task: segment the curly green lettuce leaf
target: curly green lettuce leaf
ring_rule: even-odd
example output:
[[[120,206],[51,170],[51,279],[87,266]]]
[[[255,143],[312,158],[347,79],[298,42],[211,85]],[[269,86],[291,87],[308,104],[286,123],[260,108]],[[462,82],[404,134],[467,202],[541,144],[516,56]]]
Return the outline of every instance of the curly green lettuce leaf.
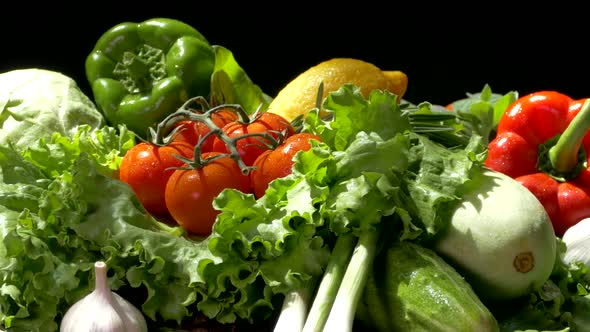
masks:
[[[196,286],[204,283],[197,271],[198,260],[208,257],[205,243],[199,244],[179,236],[183,233],[174,228],[165,226],[147,214],[129,187],[123,183],[98,173],[93,163],[81,156],[75,164],[73,173],[65,173],[49,185],[47,189],[38,191],[38,211],[25,210],[17,211],[3,207],[3,239],[0,251],[0,277],[4,282],[4,286],[20,290],[19,296],[0,297],[1,320],[7,328],[35,331],[58,320],[68,307],[94,288],[89,273],[95,260],[104,260],[110,268],[111,284],[115,290],[124,285],[139,289],[137,293],[145,293],[140,303],[142,311],[153,320],[159,319],[180,321],[190,314],[188,306],[196,301]]]
[[[320,135],[327,145],[336,150],[333,154],[338,163],[337,174],[344,180],[340,184],[342,195],[354,195],[344,193],[362,187],[358,182],[359,176],[365,173],[374,172],[388,176],[387,180],[378,183],[390,183],[401,188],[395,190],[397,197],[380,208],[370,204],[380,200],[368,200],[367,210],[375,211],[388,211],[395,205],[403,218],[405,230],[401,238],[416,238],[422,231],[425,238],[432,236],[444,225],[444,211],[448,209],[448,205],[460,199],[462,186],[470,177],[471,169],[481,166],[485,157],[484,140],[480,135],[472,135],[464,143],[453,148],[448,147],[426,135],[415,133],[410,120],[410,114],[397,103],[396,95],[374,90],[366,101],[353,85],[346,85],[325,99],[324,105],[334,113],[334,119],[326,121],[317,118],[313,112],[306,122],[307,129]],[[358,221],[348,221],[341,225],[345,228],[358,227]],[[381,197],[386,197],[387,190],[382,189]],[[345,180],[352,181],[348,185]],[[364,217],[364,212],[358,215]],[[407,213],[413,221],[408,218]]]
[[[408,135],[412,141],[409,156],[409,165],[404,177],[411,200],[404,205],[411,211],[415,211],[414,215],[420,229],[425,231],[424,238],[433,237],[445,224],[446,220],[450,220],[447,214],[453,209],[449,206],[461,200],[463,185],[471,178],[472,169],[479,169],[485,160],[485,153],[481,153],[481,137],[476,135],[471,138],[469,143],[463,148],[447,148],[422,135],[411,133]]]
[[[60,318],[73,303],[94,289],[92,267],[96,260],[104,260],[109,267],[111,289],[135,294],[130,298],[152,321],[174,321],[178,323],[195,312],[200,289],[206,283],[199,273],[198,265],[201,260],[220,261],[207,248],[207,242],[196,243],[183,237],[184,233],[182,229],[165,225],[150,216],[141,205],[129,186],[101,172],[97,162],[106,158],[97,158],[101,151],[113,151],[109,148],[74,148],[60,137],[56,137],[57,144],[39,145],[50,148],[35,150],[35,165],[10,146],[0,146],[0,239],[0,278],[3,282],[0,292],[0,327],[14,331],[56,331]],[[66,151],[83,151],[74,159]],[[63,156],[61,166],[49,165],[60,160],[58,156]],[[91,134],[87,137],[104,137],[99,133]],[[100,139],[94,143],[118,140]],[[83,141],[74,139],[70,143],[75,144]]]
[[[81,153],[86,153],[96,164],[99,171],[106,175],[117,177],[120,164],[125,153],[134,146],[136,142],[135,135],[123,125],[119,125],[118,128],[107,126],[95,129],[88,125],[81,125],[72,129],[71,136],[64,136],[56,132],[48,140],[44,138],[24,150],[23,156],[51,177],[55,177],[70,169],[72,165]]]
[[[0,146],[0,180],[2,184],[36,184],[39,180],[44,179],[49,180],[41,170],[33,164],[26,162],[20,153],[16,151],[14,145],[10,145],[6,146]]]
[[[372,230],[376,224],[380,223],[382,217],[389,216],[403,208],[407,195],[403,190],[401,177],[408,167],[409,155],[409,139],[404,135],[399,134],[390,139],[385,141],[375,133],[359,132],[355,140],[342,152],[335,152],[336,170],[336,176],[327,203],[328,210],[327,217],[331,222],[330,226],[332,231],[339,235],[351,231],[359,232]]]
[[[246,194],[233,190],[226,190],[217,197],[214,204],[221,211],[213,227],[213,232],[207,239],[211,252],[222,259],[221,263],[201,261],[199,267],[206,279],[216,281],[208,284],[204,302],[199,303],[199,308],[209,315],[222,322],[232,322],[237,317],[253,321],[261,317],[267,320],[277,308],[274,300],[276,294],[283,294],[312,278],[321,275],[328,258],[329,250],[322,237],[318,236],[317,228],[322,224],[318,208],[326,195],[324,188],[317,187],[300,173],[274,181],[267,195],[256,201],[252,194]],[[236,292],[240,294],[238,302],[229,301]],[[253,308],[257,311],[257,315],[252,315]]]
[[[397,134],[411,129],[408,114],[402,112],[397,100],[397,96],[387,91],[375,90],[370,93],[369,97],[365,99],[356,85],[346,84],[339,89],[329,94],[323,101],[323,107],[333,114],[334,121],[323,121],[319,116],[317,110],[312,110],[305,119],[304,130],[311,131],[320,135],[325,143],[336,151],[342,151],[353,141],[359,132],[376,133],[384,140],[391,138]]]

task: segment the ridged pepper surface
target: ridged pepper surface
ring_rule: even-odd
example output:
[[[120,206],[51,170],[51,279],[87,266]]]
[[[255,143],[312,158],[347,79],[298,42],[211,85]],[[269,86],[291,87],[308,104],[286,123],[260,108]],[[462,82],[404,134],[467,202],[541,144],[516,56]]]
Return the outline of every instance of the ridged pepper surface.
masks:
[[[121,23],[108,30],[100,37],[85,63],[86,76],[90,84],[97,107],[102,111],[109,125],[124,124],[141,137],[146,137],[149,128],[180,107],[188,98],[198,96],[208,97],[210,90],[210,84],[215,62],[215,51],[203,35],[191,26],[181,21],[165,18],[153,18],[140,23],[128,22]]]

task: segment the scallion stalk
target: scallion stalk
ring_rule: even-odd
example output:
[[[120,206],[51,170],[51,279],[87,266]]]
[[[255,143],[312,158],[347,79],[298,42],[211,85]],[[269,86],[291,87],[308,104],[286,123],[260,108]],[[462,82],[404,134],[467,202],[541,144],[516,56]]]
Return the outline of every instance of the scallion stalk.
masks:
[[[378,235],[378,231],[370,231],[361,233],[345,273],[324,328],[324,331],[337,331],[341,332],[352,331],[354,319],[358,302],[362,296],[366,283],[369,271],[376,254]]]
[[[347,233],[339,236],[334,247],[315,297],[307,319],[302,332],[322,332],[339,289],[354,248],[356,237],[351,233]]]
[[[308,310],[316,283],[315,279],[312,279],[304,283],[303,288],[295,289],[286,294],[277,323],[275,324],[274,331],[279,332],[301,332],[307,318]]]

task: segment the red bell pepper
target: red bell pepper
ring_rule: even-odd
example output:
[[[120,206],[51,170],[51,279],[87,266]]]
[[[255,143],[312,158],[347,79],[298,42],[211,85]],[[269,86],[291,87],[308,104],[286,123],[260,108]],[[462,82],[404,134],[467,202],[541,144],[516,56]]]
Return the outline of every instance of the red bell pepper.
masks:
[[[590,217],[590,172],[587,151],[590,151],[590,135],[587,131],[590,127],[590,99],[575,100],[564,94],[553,91],[541,91],[521,97],[508,107],[499,122],[495,138],[488,144],[488,155],[484,165],[494,170],[501,172],[514,178],[530,190],[544,206],[552,222],[556,235],[562,236],[565,231],[582,219]]]

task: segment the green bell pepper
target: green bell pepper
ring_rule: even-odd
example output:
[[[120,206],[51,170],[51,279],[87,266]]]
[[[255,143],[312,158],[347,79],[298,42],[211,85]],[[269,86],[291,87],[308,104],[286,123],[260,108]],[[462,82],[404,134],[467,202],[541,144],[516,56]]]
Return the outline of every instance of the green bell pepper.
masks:
[[[202,34],[192,27],[180,21],[164,18],[153,18],[140,23],[128,22],[121,23],[111,28],[100,37],[85,63],[86,76],[90,84],[97,107],[103,114],[110,125],[124,124],[139,136],[146,138],[150,128],[176,110],[189,98],[197,96],[208,97],[215,63],[215,53],[212,47]]]

